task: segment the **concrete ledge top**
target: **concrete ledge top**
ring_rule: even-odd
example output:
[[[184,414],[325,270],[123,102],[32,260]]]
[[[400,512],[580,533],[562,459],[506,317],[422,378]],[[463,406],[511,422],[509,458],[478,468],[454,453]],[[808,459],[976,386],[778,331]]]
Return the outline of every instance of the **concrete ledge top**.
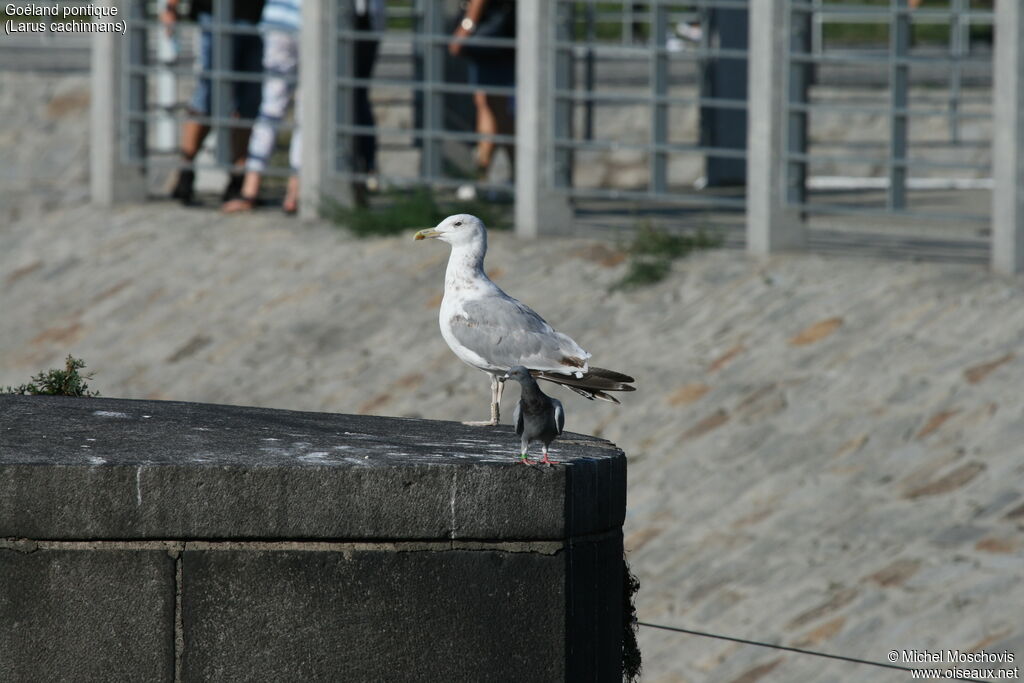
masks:
[[[137,400],[0,395],[0,536],[74,540],[147,538],[397,540],[551,540],[620,529],[625,513],[625,455],[610,442],[569,432],[553,444],[552,457],[565,463],[550,468],[528,467],[518,462],[518,438],[509,426],[485,428],[428,420],[299,412],[232,406]]]

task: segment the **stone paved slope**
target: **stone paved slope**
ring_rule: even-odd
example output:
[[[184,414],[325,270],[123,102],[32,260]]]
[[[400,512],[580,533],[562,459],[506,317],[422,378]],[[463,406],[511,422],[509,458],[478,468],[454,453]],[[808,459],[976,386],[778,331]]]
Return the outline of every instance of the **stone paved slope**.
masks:
[[[646,620],[883,660],[889,649],[1006,648],[1024,658],[1024,634],[1017,607],[1024,603],[1024,434],[1023,281],[992,276],[979,267],[792,255],[757,263],[736,252],[707,252],[678,263],[669,281],[639,292],[606,294],[623,267],[612,245],[588,240],[521,241],[494,233],[488,267],[496,281],[584,344],[599,365],[634,373],[641,389],[618,406],[590,402],[552,386],[567,407],[569,429],[611,438],[631,456],[627,547],[642,584],[638,610]],[[16,383],[74,352],[97,374],[93,386],[109,396],[195,400],[313,410],[458,419],[481,418],[487,412],[485,376],[457,361],[438,335],[436,317],[448,247],[398,238],[358,241],[324,224],[304,225],[269,212],[239,218],[151,203],[104,212],[86,207],[65,208],[0,228],[0,385]],[[886,680],[887,673],[644,629],[642,642],[651,681]],[[515,396],[514,388],[505,399],[506,421]]]

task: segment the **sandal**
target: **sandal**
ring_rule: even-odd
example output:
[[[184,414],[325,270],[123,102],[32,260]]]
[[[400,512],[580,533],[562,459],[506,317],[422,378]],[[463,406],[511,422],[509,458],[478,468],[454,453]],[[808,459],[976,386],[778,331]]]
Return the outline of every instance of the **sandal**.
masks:
[[[239,195],[238,197],[228,200],[222,205],[221,210],[224,213],[237,213],[246,212],[254,210],[258,202],[257,197],[247,197]]]

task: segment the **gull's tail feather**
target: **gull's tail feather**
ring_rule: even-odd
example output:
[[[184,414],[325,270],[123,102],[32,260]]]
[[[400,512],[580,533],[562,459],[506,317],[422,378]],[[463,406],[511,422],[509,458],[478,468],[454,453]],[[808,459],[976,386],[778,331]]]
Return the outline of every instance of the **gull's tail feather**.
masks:
[[[630,385],[635,381],[631,376],[597,367],[590,367],[588,372],[581,377],[577,377],[544,371],[533,371],[534,376],[566,387],[579,394],[591,400],[596,399],[614,403],[620,403],[615,397],[607,393],[611,391],[635,391],[636,387]]]

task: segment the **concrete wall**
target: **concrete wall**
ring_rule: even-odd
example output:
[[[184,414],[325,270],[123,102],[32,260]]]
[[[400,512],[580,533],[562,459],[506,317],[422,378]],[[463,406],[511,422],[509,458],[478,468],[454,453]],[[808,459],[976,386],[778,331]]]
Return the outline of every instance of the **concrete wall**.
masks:
[[[515,435],[506,427],[487,429],[431,421],[305,413],[169,402],[0,396],[0,653],[0,680],[278,680],[621,680],[622,521],[625,507],[625,457],[611,443],[571,433],[557,443],[564,465],[544,469],[518,464]]]

